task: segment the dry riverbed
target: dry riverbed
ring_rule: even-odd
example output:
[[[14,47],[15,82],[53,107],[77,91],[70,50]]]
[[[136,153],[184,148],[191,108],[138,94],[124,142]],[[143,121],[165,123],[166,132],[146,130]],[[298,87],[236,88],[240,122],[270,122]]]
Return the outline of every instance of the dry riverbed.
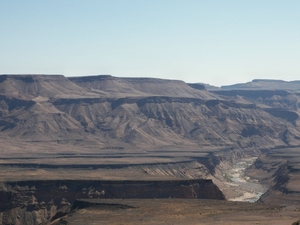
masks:
[[[248,176],[245,175],[245,172],[248,167],[253,164],[257,157],[248,158],[242,159],[231,167],[223,170],[222,175],[225,181],[224,183],[227,188],[231,188],[234,195],[227,200],[231,201],[252,202],[257,201],[263,193],[267,191],[267,186],[260,183],[256,179],[252,179]]]

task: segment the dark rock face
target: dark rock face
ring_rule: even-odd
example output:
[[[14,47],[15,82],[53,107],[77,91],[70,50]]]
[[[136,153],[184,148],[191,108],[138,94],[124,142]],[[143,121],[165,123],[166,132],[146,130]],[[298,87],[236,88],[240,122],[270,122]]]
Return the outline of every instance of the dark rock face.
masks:
[[[64,181],[56,180],[58,181],[30,181],[10,182],[5,184],[7,190],[0,191],[1,202],[0,203],[0,222],[5,225],[12,224],[37,224],[58,218],[66,214],[71,208],[74,202],[73,208],[81,207],[80,203],[74,201],[77,199],[86,198],[90,199],[105,198],[176,198],[203,199],[214,199],[225,200],[224,196],[215,184],[210,180],[186,180],[164,181],[78,181],[74,180]]]
[[[292,223],[292,225],[300,225],[300,220],[299,220],[296,222]]]
[[[71,210],[82,209],[84,208],[96,206],[99,210],[99,208],[106,209],[124,209],[133,208],[135,207],[127,205],[121,204],[117,204],[99,203],[87,200],[75,200],[71,208]]]
[[[269,113],[273,116],[281,118],[286,120],[292,123],[296,121],[299,117],[298,113],[296,113],[296,112],[278,108],[272,108],[268,109],[265,109],[265,111]]]
[[[56,205],[60,204],[61,200],[64,198],[72,202],[78,198],[170,198],[189,198],[212,199],[224,199],[222,192],[214,184],[211,180],[181,180],[159,181],[78,181],[68,180],[64,181],[60,180],[54,181],[23,181],[6,183],[10,190],[0,192],[4,199],[9,201],[2,201],[0,210],[4,210],[10,207],[15,207],[19,205],[20,200],[19,196],[34,196],[38,202],[48,202],[52,201]]]
[[[204,84],[190,83],[192,84],[187,84],[191,87],[199,90],[205,90],[206,89]]]

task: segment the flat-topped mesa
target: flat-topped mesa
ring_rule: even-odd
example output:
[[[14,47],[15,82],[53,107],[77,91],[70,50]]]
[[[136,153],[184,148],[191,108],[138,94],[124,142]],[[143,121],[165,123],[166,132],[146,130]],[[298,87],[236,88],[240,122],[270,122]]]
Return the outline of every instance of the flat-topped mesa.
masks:
[[[232,89],[230,90],[236,89],[240,89],[267,90],[291,90],[293,91],[300,90],[300,81],[298,80],[292,81],[288,81],[272,79],[255,79],[250,82],[242,83],[240,83],[231,85],[221,86],[221,89]]]
[[[71,80],[76,82],[80,81],[81,82],[89,82],[93,81],[110,80],[114,80],[125,81],[129,83],[141,83],[148,82],[159,83],[168,82],[185,83],[185,82],[180,80],[164,79],[160,78],[142,77],[118,77],[110,75],[90,75],[88,76],[79,76],[67,77]]]
[[[36,75],[22,75],[0,75],[0,94],[5,96],[12,97],[24,99],[32,99],[39,96],[49,98],[54,98],[58,96],[79,96],[87,92],[86,90],[76,85],[70,81],[63,75],[44,75],[40,74]]]
[[[281,82],[286,82],[288,81],[273,79],[253,79],[252,82],[276,82],[283,83]]]
[[[97,75],[99,76],[75,77],[68,78],[77,85],[81,87],[87,88],[91,90],[99,90],[104,91],[111,94],[116,94],[118,93],[123,95],[138,96],[136,95],[143,96],[148,95],[180,97],[197,97],[205,99],[214,98],[213,94],[210,93],[204,90],[198,90],[191,87],[183,81],[179,80],[172,80],[155,78],[115,77],[108,75]]]
[[[94,97],[114,97],[137,96],[159,96],[182,97],[191,97],[205,99],[210,99],[215,98],[214,94],[210,93],[207,91],[194,89],[184,82],[180,80],[173,80],[154,78],[116,77],[109,75],[86,76],[76,77],[66,77],[62,75],[24,74],[5,74],[0,76],[0,94],[17,98],[30,99],[37,97],[55,98],[70,97],[68,98]]]
[[[1,83],[7,79],[11,79],[20,80],[24,82],[33,82],[39,80],[45,80],[43,81],[50,80],[56,80],[65,79],[65,77],[64,75],[56,74],[50,75],[52,74],[1,74],[0,77],[0,83]]]

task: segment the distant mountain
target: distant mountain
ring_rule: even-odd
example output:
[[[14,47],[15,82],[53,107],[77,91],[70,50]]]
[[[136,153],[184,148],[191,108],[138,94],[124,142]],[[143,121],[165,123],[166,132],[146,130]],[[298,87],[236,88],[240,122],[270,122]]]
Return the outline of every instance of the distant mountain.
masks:
[[[196,89],[202,90],[206,89],[207,90],[217,90],[221,88],[207,84],[201,83],[188,83],[189,86]]]
[[[294,81],[288,81],[269,79],[255,79],[250,82],[237,84],[224,86],[221,86],[221,89],[255,89],[274,90],[300,90],[300,80]]]
[[[194,149],[213,146],[226,147],[244,147],[253,148],[300,145],[300,134],[298,104],[299,98],[297,94],[286,91],[253,91],[249,92],[219,91],[209,91],[199,86],[193,86],[182,81],[147,78],[120,78],[107,75],[99,76],[71,77],[43,75],[1,75],[0,80],[0,142],[21,143],[9,146],[1,151],[22,151],[32,145],[43,143],[55,150],[68,147],[73,149],[108,149],[112,148],[139,149],[187,148]],[[267,81],[254,81],[251,83],[263,83]],[[283,81],[271,81],[274,83]]]
[[[123,78],[115,77],[108,75],[98,76],[72,77],[68,79],[79,86],[98,93],[100,91],[101,93],[105,92],[107,96],[129,97],[130,96],[159,96],[182,97],[197,97],[201,98],[208,99],[212,98],[212,94],[208,92],[199,91],[192,88],[189,85],[182,81],[176,80],[169,80],[153,78]]]

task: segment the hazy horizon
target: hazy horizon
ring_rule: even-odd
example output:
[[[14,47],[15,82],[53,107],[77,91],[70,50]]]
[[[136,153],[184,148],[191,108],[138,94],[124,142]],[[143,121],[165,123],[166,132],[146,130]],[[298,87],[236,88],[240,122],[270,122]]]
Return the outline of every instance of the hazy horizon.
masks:
[[[159,77],[147,77],[137,76],[133,77],[127,76],[117,76],[110,74],[89,74],[83,75],[85,74],[79,75],[74,75],[56,74],[0,74],[0,76],[5,75],[10,75],[14,76],[23,75],[33,75],[57,76],[74,77],[78,77],[97,76],[110,76],[120,78],[148,78],[153,79],[151,78],[158,79],[171,80],[175,80],[182,81],[186,83],[200,83],[217,87],[234,85],[239,84],[247,83],[251,82],[255,80],[277,81],[290,82],[300,82],[300,79],[296,80],[289,80],[279,79],[265,78],[267,79],[261,78],[254,78],[254,79],[243,82],[232,83],[228,84],[215,85],[208,83],[200,82],[202,81],[196,82],[188,82],[182,79],[163,78]]]
[[[182,80],[189,83],[204,83],[217,86],[248,82],[254,79],[277,79],[289,81],[300,79],[300,45],[299,41],[300,33],[300,15],[297,11],[300,7],[300,2],[295,0],[287,1],[272,0],[260,1],[214,0],[210,1],[148,0],[143,1],[133,0],[91,1],[70,0],[60,1],[56,0],[50,1],[10,1],[0,0],[0,23],[1,27],[0,58],[0,74],[62,74],[66,76],[74,76],[108,74],[119,77],[149,77]]]

